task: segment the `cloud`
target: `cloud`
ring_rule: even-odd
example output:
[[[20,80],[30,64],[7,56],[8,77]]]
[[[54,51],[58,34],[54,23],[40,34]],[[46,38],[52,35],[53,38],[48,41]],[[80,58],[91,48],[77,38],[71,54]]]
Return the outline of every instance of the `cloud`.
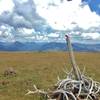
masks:
[[[36,7],[33,0],[9,0],[6,2],[10,1],[9,2],[7,5],[7,7],[5,3],[6,1],[4,0],[3,3],[1,1],[0,4],[1,5],[3,6],[0,6],[1,7],[0,24],[0,29],[2,26],[8,28],[8,26],[11,31],[10,32],[12,35],[13,37],[14,35],[14,40],[18,41],[18,40],[22,41],[20,40],[24,41],[23,40],[25,41],[25,38],[28,42],[29,40],[27,39],[33,39],[35,36],[32,35],[34,32],[36,35],[37,31],[44,32],[52,30],[50,27],[42,17],[40,17],[36,11]],[[1,37],[3,38],[4,37],[4,33],[0,35],[2,36]],[[1,28],[0,34],[3,30]],[[8,38],[5,38],[5,42],[6,40]],[[7,29],[8,33],[9,33],[9,32]],[[0,41],[2,41],[2,39],[1,40]],[[5,8],[2,8],[3,7]],[[4,41],[4,38],[3,40]]]
[[[95,13],[96,12],[91,12],[91,11],[88,5],[84,5],[83,8],[81,5],[81,3],[82,5],[81,0],[73,0],[69,2],[65,0],[63,3],[59,3],[59,5],[58,5],[58,1],[57,4],[58,6],[49,6],[48,4],[49,2],[50,4],[51,0],[48,0],[48,2],[47,4],[47,0],[46,2],[44,1],[45,2],[40,2],[40,0],[36,1],[38,0],[35,0],[35,1],[37,5],[37,11],[41,17],[42,16],[45,20],[46,19],[49,25],[53,27],[52,28],[60,30],[74,29],[77,25],[78,26],[84,29],[88,29],[88,28],[96,26],[94,27],[96,27],[100,26],[100,16]],[[55,1],[54,3],[56,4],[56,0],[52,0],[54,1]]]
[[[0,16],[3,12],[7,11],[11,13],[13,10],[14,4],[12,0],[1,0],[0,3]],[[5,5],[6,2],[6,7]]]
[[[17,31],[19,36],[21,36],[28,37],[26,36],[30,37],[34,35],[32,33],[35,31],[33,29],[23,28],[18,28]]]
[[[82,33],[81,36],[85,39],[89,39],[96,40],[100,40],[100,34],[98,33]]]
[[[24,1],[20,3],[20,1],[18,0],[13,0],[13,1],[15,5],[14,9],[14,13],[15,13],[19,16],[23,16],[24,20],[23,18],[24,22],[23,20],[24,24],[25,22],[24,27],[27,25],[26,29],[27,28],[33,28],[37,31],[42,31],[43,29],[43,32],[46,28],[51,27],[46,23],[45,19],[44,19],[38,15],[37,11],[36,10],[36,6],[33,0],[24,0],[26,1],[22,0]]]
[[[51,33],[47,35],[49,36],[47,37],[52,38],[59,38],[59,34],[55,33]]]
[[[0,41],[19,41],[23,42],[36,41],[64,41],[64,34],[68,34],[73,38],[77,40],[81,41],[81,39],[85,39],[84,40],[88,39],[95,40],[99,40],[100,28],[100,17],[96,12],[92,12],[87,3],[87,2],[82,3],[81,0],[73,0],[69,2],[66,0],[60,1],[62,0],[1,0],[0,5]],[[78,37],[80,38],[75,38]]]
[[[32,28],[32,26],[31,22],[27,21],[24,17],[19,15],[15,13],[12,14],[8,13],[3,13],[0,17],[0,21],[2,25],[5,24],[7,24],[15,28],[15,29],[20,27],[31,28]]]
[[[12,33],[11,32],[13,28],[7,25],[2,25],[0,28],[0,42],[14,42],[15,40],[15,39]]]
[[[18,0],[13,0],[13,1],[15,5],[14,11],[19,15],[23,16],[25,19],[33,22],[34,18],[36,15],[36,11],[34,2],[31,0],[26,0],[28,1],[24,0],[27,2],[20,3],[20,1]],[[35,16],[34,17],[34,15],[35,15]],[[32,19],[33,19],[33,20],[32,21]]]
[[[12,12],[2,10],[2,12],[0,16],[0,23],[3,24],[7,24],[14,27],[15,29],[18,28],[22,27],[25,28],[23,27],[28,28],[33,28],[37,30],[38,31],[40,31],[42,29],[46,30],[44,29],[50,25],[46,24],[46,21],[41,17],[40,17],[36,11],[36,7],[33,1],[34,0],[20,0],[22,1],[18,0],[14,0],[12,1],[13,3]],[[3,5],[4,7],[6,6],[4,5]]]
[[[35,31],[33,29],[29,29],[23,28],[22,31],[23,34],[29,35],[33,34],[31,33]]]

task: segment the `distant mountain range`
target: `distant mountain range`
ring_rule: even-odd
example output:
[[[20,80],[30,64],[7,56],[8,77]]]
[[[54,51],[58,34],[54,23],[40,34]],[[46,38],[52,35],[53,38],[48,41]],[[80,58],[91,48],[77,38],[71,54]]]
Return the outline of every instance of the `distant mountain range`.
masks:
[[[66,43],[51,42],[28,42],[24,43],[18,42],[10,43],[6,43],[0,42],[0,51],[64,51],[68,50]],[[73,43],[72,45],[74,50],[77,51],[90,51],[94,52],[98,51],[99,53],[100,49],[100,44],[87,44]]]

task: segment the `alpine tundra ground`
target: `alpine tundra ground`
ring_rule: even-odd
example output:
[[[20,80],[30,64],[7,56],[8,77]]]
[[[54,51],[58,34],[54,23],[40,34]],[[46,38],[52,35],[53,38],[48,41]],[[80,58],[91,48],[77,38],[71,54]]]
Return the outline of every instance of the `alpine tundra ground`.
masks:
[[[0,100],[42,100],[39,96],[35,95],[24,95],[26,94],[28,89],[32,90],[33,88],[33,84],[36,84],[38,88],[42,89],[46,89],[45,90],[53,86],[53,84],[55,84],[57,80],[57,78],[58,74],[60,78],[65,78],[66,76],[66,74],[64,72],[65,68],[69,73],[69,71],[71,68],[69,57],[67,52],[0,52]],[[76,51],[75,55],[77,63],[82,72],[85,66],[85,74],[90,77],[91,77],[95,80],[100,82],[100,52],[97,53],[77,52]],[[9,68],[13,69],[13,70],[16,74],[12,75],[14,74],[8,75],[10,74],[5,75],[5,70],[6,72]]]

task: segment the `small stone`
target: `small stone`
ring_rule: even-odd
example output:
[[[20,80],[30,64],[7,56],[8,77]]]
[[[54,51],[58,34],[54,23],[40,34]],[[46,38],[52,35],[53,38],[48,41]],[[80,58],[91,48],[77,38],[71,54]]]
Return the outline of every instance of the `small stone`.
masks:
[[[7,76],[16,76],[16,71],[11,67],[10,67],[6,69],[3,74],[4,74],[5,78]]]

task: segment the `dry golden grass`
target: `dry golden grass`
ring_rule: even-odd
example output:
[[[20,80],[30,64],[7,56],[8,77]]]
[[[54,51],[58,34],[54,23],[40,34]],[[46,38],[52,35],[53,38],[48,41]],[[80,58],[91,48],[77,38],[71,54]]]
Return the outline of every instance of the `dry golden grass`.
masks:
[[[63,71],[64,68],[67,68],[68,72],[69,71],[71,67],[70,65],[70,61],[68,55],[68,53],[64,52],[0,52],[0,100],[43,100],[39,98],[41,97],[31,95],[27,96],[25,96],[25,94],[27,91],[27,89],[32,89],[34,83],[35,84],[36,84],[38,88],[42,88],[46,89],[50,87],[52,87],[53,84],[56,83],[58,74],[61,78],[63,78],[65,77],[65,73]],[[86,75],[90,76],[91,77],[95,80],[100,81],[100,68],[100,53],[86,53],[81,52],[79,53],[75,53],[76,59],[79,66],[82,71],[85,65],[86,71]],[[15,76],[8,76],[4,77],[3,72],[8,68],[11,67],[16,71],[17,75]]]

